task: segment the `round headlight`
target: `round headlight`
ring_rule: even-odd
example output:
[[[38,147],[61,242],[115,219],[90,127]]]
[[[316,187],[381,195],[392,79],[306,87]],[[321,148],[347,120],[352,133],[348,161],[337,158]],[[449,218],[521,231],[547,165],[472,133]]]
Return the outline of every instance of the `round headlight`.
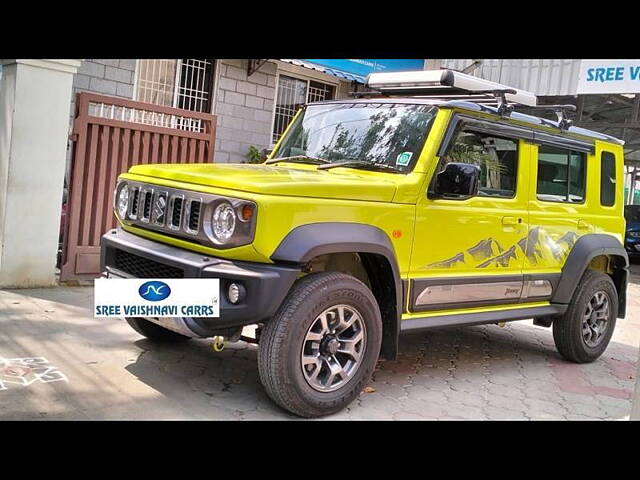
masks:
[[[212,222],[212,229],[214,234],[219,241],[224,242],[228,241],[234,233],[236,224],[236,216],[234,208],[228,202],[223,202],[216,207],[213,213]]]
[[[116,206],[119,217],[125,220],[128,209],[129,199],[129,189],[127,185],[124,185],[118,193]]]

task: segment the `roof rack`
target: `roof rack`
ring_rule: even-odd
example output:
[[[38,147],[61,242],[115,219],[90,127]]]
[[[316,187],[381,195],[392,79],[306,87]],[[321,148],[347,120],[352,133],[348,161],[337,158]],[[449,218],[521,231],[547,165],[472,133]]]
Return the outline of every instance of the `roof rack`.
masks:
[[[497,105],[500,114],[508,116],[513,109],[512,103],[535,108],[537,104],[537,98],[533,93],[517,89],[452,70],[431,70],[396,72],[374,73],[368,75],[365,84],[372,92],[353,92],[353,96],[368,96],[372,95],[424,97],[445,100],[463,100],[486,104]]]
[[[527,109],[534,110],[545,110],[552,111],[556,114],[558,123],[558,127],[563,131],[567,131],[571,127],[573,122],[567,116],[567,112],[569,111],[573,112],[577,111],[577,106],[570,104],[564,104],[562,105],[547,105],[527,106]]]

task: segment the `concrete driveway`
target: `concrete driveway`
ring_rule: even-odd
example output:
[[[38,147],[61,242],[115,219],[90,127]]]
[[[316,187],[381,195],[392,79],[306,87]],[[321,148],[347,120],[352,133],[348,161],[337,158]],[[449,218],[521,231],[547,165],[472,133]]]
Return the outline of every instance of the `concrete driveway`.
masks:
[[[155,345],[139,336],[123,321],[116,319],[96,319],[91,316],[92,287],[62,287],[46,289],[0,291],[0,419],[294,419],[271,402],[258,382],[256,346],[242,342],[230,345],[221,353],[213,352],[210,341],[193,340],[180,345]],[[495,325],[451,329],[406,335],[402,339],[399,360],[380,362],[371,384],[348,409],[328,419],[629,419],[640,339],[640,265],[632,266],[634,273],[628,294],[628,318],[619,321],[612,342],[603,356],[593,364],[578,365],[565,362],[555,350],[550,329],[533,326],[531,321],[514,322],[503,328]]]

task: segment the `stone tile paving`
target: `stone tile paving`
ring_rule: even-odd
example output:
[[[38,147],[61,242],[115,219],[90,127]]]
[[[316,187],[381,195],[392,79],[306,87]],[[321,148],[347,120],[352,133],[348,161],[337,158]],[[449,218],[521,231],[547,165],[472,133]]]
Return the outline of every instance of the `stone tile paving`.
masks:
[[[256,346],[240,342],[219,353],[213,352],[208,341],[194,340],[181,345],[155,345],[137,335],[124,321],[91,318],[92,290],[89,286],[48,289],[0,291],[0,359],[26,359],[20,364],[29,365],[33,358],[44,358],[64,376],[56,382],[35,381],[28,384],[15,381],[16,370],[0,370],[0,419],[295,419],[269,401],[258,380]],[[595,363],[580,365],[565,362],[555,350],[550,329],[533,326],[531,321],[509,323],[504,328],[494,325],[440,330],[403,336],[398,361],[380,361],[367,390],[346,410],[327,419],[340,420],[455,420],[474,419],[542,420],[627,419],[630,413],[640,338],[640,276],[634,275],[628,291],[628,318],[619,321],[612,341],[604,355]]]

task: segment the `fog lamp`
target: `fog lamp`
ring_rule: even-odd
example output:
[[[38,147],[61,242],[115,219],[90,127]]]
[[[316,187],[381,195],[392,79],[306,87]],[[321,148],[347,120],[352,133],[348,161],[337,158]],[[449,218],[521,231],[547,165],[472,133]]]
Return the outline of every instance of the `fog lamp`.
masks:
[[[246,290],[242,284],[236,283],[231,283],[228,288],[227,295],[230,303],[234,304],[238,303],[244,299],[246,295]]]

